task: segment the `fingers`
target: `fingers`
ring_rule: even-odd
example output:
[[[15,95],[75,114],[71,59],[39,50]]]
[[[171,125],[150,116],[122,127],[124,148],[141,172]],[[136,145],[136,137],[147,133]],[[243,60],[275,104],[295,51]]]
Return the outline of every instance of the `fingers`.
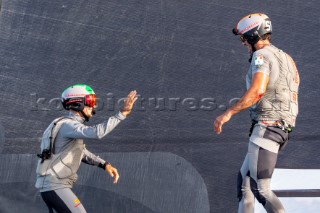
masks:
[[[106,170],[109,174],[112,178],[113,176],[113,182],[115,185],[118,181],[119,177],[120,177],[118,172],[116,168],[112,167],[109,163],[106,168]]]
[[[113,173],[115,174],[112,176],[114,180],[113,181],[114,185],[115,184],[117,183],[120,176],[119,175],[117,171]]]
[[[132,90],[129,94],[128,96],[136,96],[137,94],[136,90]]]
[[[130,92],[127,96],[127,98],[131,98],[137,95],[137,94],[136,90],[134,90],[130,91]]]
[[[138,97],[137,98],[137,94],[136,90],[134,90],[129,93],[125,102],[130,103],[128,104],[132,104],[136,101]]]
[[[112,169],[110,168],[111,169],[107,169],[107,171],[111,177],[115,177],[114,176]]]
[[[133,105],[138,98],[137,96],[137,92],[138,91],[134,90],[130,92],[127,97],[124,101],[124,105],[122,109],[121,108],[121,113],[126,116],[130,114],[133,107]]]
[[[227,111],[227,112],[224,113],[216,118],[214,124],[214,131],[218,134],[220,134],[222,131],[222,126],[231,119],[231,113]]]
[[[113,183],[116,184],[117,183],[120,176],[119,175],[117,169],[113,168],[112,168],[109,173],[112,178],[113,176]]]
[[[214,131],[218,134],[220,134],[222,130],[222,126],[221,122],[220,122],[216,120],[214,123]]]

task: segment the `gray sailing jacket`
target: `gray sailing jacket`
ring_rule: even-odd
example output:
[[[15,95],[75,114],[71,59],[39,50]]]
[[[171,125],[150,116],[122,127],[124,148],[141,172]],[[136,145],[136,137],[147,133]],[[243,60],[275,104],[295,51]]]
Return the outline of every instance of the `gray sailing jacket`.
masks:
[[[114,116],[110,117],[108,121],[92,126],[83,125],[85,119],[80,116],[70,112],[67,117],[70,119],[64,119],[58,132],[55,139],[55,152],[50,159],[46,159],[42,164],[40,158],[37,168],[37,178],[35,186],[37,188],[42,192],[64,188],[71,188],[77,179],[77,171],[79,168],[81,161],[91,165],[95,165],[104,164],[106,161],[90,152],[85,148],[85,144],[83,143],[83,139],[88,138],[97,139],[101,139],[114,129],[125,117],[120,112]],[[51,124],[48,128],[50,128]]]

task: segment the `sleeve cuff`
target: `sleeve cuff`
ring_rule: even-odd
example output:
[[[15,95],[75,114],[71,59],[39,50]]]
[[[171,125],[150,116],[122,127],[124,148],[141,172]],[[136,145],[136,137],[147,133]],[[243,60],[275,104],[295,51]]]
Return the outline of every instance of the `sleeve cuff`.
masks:
[[[121,120],[123,120],[127,117],[125,116],[119,111],[118,114],[117,114],[114,116]]]
[[[102,168],[104,171],[106,167],[106,165],[110,164],[110,163],[106,161],[103,163],[99,163],[98,167]]]

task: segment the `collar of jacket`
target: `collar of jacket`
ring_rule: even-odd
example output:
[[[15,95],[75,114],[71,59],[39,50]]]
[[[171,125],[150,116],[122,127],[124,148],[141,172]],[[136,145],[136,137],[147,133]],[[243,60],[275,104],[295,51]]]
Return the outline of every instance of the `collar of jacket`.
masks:
[[[84,123],[85,119],[85,118],[78,114],[74,113],[70,111],[68,115],[66,116],[73,119],[81,123]]]

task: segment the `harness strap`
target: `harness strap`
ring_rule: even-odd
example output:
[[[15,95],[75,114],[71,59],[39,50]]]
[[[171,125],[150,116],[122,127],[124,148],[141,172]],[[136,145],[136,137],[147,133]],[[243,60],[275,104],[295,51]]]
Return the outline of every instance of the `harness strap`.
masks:
[[[49,147],[48,149],[44,149],[41,154],[37,154],[38,157],[41,158],[41,163],[45,162],[43,161],[50,158],[52,154],[55,154],[55,139],[58,132],[61,126],[62,125],[58,125],[58,130],[54,132],[55,128],[56,128],[58,123],[63,120],[66,119],[71,119],[73,118],[66,117],[62,117],[55,120],[51,129],[51,133],[49,137],[50,143]]]

